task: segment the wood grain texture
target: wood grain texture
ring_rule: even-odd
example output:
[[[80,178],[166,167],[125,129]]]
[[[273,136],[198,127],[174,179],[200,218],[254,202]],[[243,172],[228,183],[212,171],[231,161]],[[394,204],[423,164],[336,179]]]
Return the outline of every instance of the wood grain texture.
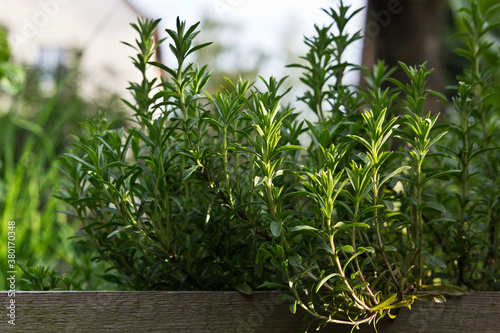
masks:
[[[16,326],[9,325],[6,306],[10,300],[6,292],[0,292],[2,301],[2,312],[0,324],[0,332],[201,332],[262,333],[299,332],[304,324],[301,314],[292,315],[288,309],[289,304],[276,304],[278,293],[268,292],[257,292],[248,297],[237,292],[16,292],[15,298],[16,310]],[[412,310],[402,309],[395,321],[383,319],[377,326],[379,333],[448,333],[474,332],[491,333],[500,333],[500,292],[481,292],[469,293],[459,297],[447,297],[448,301],[442,304],[417,302],[412,306]],[[321,332],[350,333],[350,328],[343,326],[330,326]],[[366,326],[354,332],[364,333],[374,332],[372,327]]]

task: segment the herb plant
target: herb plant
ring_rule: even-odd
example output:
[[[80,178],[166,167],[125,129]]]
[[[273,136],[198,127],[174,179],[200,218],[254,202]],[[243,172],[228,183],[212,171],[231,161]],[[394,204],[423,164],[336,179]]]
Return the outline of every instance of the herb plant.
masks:
[[[394,70],[380,61],[370,70],[345,61],[344,49],[361,37],[359,32],[349,36],[344,27],[359,12],[343,4],[325,11],[332,20],[332,25],[316,28],[316,36],[305,38],[310,51],[293,67],[302,69],[306,92],[297,99],[318,119],[298,120],[296,110],[280,102],[288,92],[285,79],[261,78],[265,88],[258,90],[253,82],[227,79],[227,86],[212,94],[203,91],[212,73],[205,67],[188,62],[189,55],[207,47],[210,43],[194,44],[198,23],[189,27],[178,19],[175,30],[167,29],[169,48],[176,62],[175,67],[151,61],[157,46],[151,39],[159,21],[143,19],[132,25],[140,36],[132,46],[137,52],[132,62],[142,74],[142,82],[129,84],[133,100],[126,102],[133,112],[130,127],[118,128],[104,115],[86,123],[74,136],[73,150],[60,157],[60,167],[66,179],[60,197],[72,206],[82,224],[81,237],[96,246],[100,259],[111,263],[115,273],[107,277],[133,290],[238,290],[244,293],[265,287],[291,291],[282,297],[291,301],[291,312],[303,308],[320,327],[332,323],[356,326],[398,313],[394,309],[410,306],[415,300],[446,301],[442,293],[460,294],[465,289],[497,289],[498,243],[498,111],[489,82],[494,76],[483,67],[481,55],[491,46],[485,34],[496,26],[486,24],[487,11],[483,13],[476,1],[472,1],[464,37],[466,47],[456,52],[470,60],[471,68],[466,70],[450,103],[443,94],[426,89],[426,78],[433,72],[424,65],[414,66],[400,65],[409,78],[407,83],[390,78]],[[352,86],[344,80],[345,73],[356,70],[366,74],[367,88]],[[438,98],[449,108],[444,116],[423,109],[426,98]],[[146,73],[151,66],[166,72],[164,77],[151,79]],[[301,143],[301,135],[311,138],[307,148]]]

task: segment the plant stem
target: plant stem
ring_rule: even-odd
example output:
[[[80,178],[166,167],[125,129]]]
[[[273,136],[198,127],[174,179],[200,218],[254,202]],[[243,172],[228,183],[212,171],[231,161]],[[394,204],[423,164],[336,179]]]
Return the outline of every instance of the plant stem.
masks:
[[[225,183],[227,194],[229,198],[230,206],[232,209],[234,206],[234,202],[231,189],[228,168],[228,145],[227,141],[228,131],[227,125],[225,125],[223,131],[223,163],[224,167]]]
[[[422,285],[423,269],[423,260],[422,256],[423,240],[423,236],[424,230],[422,212],[422,195],[421,172],[421,159],[417,164],[416,172],[417,176],[416,186],[417,198],[416,216],[417,234],[418,243],[417,252],[417,260],[418,264],[417,269],[417,284],[418,286]]]
[[[462,148],[463,150],[460,157],[461,169],[461,182],[460,205],[460,214],[457,235],[457,247],[459,256],[457,261],[458,277],[458,284],[466,284],[465,277],[464,278],[465,270],[466,256],[467,256],[464,244],[464,232],[466,220],[466,208],[468,201],[467,199],[469,190],[468,189],[469,174],[468,170],[469,164],[469,151],[468,116],[468,110],[461,110],[463,138],[462,143]]]
[[[378,214],[378,208],[374,210],[374,220],[376,232],[377,239],[380,250],[383,260],[398,291],[399,297],[402,299],[404,295],[402,290],[397,279],[394,274],[394,272],[389,262],[385,252],[384,245],[380,229]],[[372,177],[372,180],[374,184],[373,189],[373,205],[376,206],[378,199],[378,175],[377,170],[374,165],[374,173]]]
[[[356,228],[352,226],[351,233],[352,244],[353,250],[353,254],[356,254],[357,249],[356,244]],[[363,283],[366,283],[366,280],[362,270],[359,263],[358,257],[355,257],[355,261],[357,272],[358,272]],[[353,224],[358,222],[358,220],[359,200],[355,204],[353,220]],[[378,303],[374,294],[369,285],[367,285],[366,288],[376,305]]]
[[[329,240],[330,244],[339,273],[344,283],[349,291],[349,296],[352,298],[359,308],[369,311],[371,309],[365,303],[358,298],[355,291],[353,290],[346,277],[338,256],[336,252],[336,248],[334,242],[334,234],[331,229],[331,219],[327,219],[327,224],[329,232]]]

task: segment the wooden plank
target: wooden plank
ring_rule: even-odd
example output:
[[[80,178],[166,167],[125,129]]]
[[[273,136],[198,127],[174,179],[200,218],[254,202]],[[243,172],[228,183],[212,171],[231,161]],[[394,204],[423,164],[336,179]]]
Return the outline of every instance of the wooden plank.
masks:
[[[65,292],[15,292],[15,326],[8,324],[7,308],[11,299],[6,292],[0,292],[2,301],[2,313],[0,323],[0,332],[196,332],[274,333],[279,332],[299,332],[304,324],[301,315],[291,315],[288,309],[289,304],[276,304],[278,293],[268,292],[256,292],[249,297],[236,292]],[[500,292],[468,293],[459,297],[448,297],[448,302],[441,304],[422,302],[416,302],[411,310],[402,309],[395,321],[383,319],[377,326],[380,333],[421,333],[500,332]],[[351,331],[347,326],[329,326],[324,332],[346,333]],[[374,332],[372,327],[366,326],[354,332],[364,333]]]

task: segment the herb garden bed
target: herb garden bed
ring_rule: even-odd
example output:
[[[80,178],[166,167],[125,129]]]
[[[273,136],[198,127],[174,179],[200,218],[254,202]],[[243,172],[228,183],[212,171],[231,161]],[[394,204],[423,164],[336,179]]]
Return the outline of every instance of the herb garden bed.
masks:
[[[257,292],[249,296],[235,292],[70,292],[17,292],[15,297],[16,303],[16,326],[9,325],[5,319],[0,322],[0,332],[104,332],[108,331],[131,332],[260,332],[299,332],[305,323],[300,314],[291,314],[288,309],[289,303],[276,304],[277,292]],[[413,303],[411,311],[403,307],[395,320],[384,318],[377,324],[378,332],[446,333],[475,332],[498,332],[500,325],[500,292],[476,292],[454,297],[447,297],[447,303],[419,302]],[[351,326],[333,326],[326,326],[322,332],[350,332]],[[375,332],[372,326],[364,325],[357,332]],[[4,310],[9,298],[7,292],[1,292]]]
[[[172,66],[152,60],[158,46],[154,38],[159,20],[140,19],[132,25],[139,35],[134,47],[133,65],[141,71],[142,82],[130,84],[133,101],[125,101],[133,112],[129,126],[119,128],[103,114],[83,124],[73,135],[72,149],[57,160],[63,180],[58,197],[69,205],[68,215],[79,223],[78,240],[98,251],[97,261],[106,262],[110,268],[102,277],[120,290],[142,290],[137,292],[23,292],[15,295],[17,331],[222,332],[300,332],[317,325],[327,332],[375,332],[374,321],[380,332],[498,332],[500,325],[500,293],[499,279],[500,245],[500,98],[497,77],[489,70],[486,51],[497,52],[484,36],[498,25],[487,25],[489,9],[483,11],[475,0],[464,11],[463,47],[455,51],[471,62],[447,96],[427,88],[426,81],[433,71],[421,66],[399,65],[408,78],[403,82],[390,77],[397,70],[380,61],[370,69],[346,62],[345,49],[362,36],[348,34],[343,28],[360,9],[352,10],[341,2],[338,7],[325,10],[333,24],[316,30],[316,36],[304,38],[310,50],[300,63],[289,65],[304,71],[301,80],[307,87],[297,107],[282,102],[291,89],[285,80],[272,77],[256,82],[225,79],[225,85],[214,93],[205,91],[212,72],[187,60],[189,55],[211,44],[193,44],[199,22],[191,26],[177,18],[175,30],[167,29]],[[30,287],[40,290],[83,289],[67,274],[61,277],[45,268],[20,266]],[[347,85],[344,75],[359,70],[368,86]],[[426,110],[427,97],[441,101],[447,108],[440,117],[436,110]],[[161,70],[165,77],[148,79],[147,68]],[[304,105],[313,119],[299,121]],[[277,304],[278,292],[291,292],[280,297],[286,302]],[[207,292],[193,290],[225,290]]]

